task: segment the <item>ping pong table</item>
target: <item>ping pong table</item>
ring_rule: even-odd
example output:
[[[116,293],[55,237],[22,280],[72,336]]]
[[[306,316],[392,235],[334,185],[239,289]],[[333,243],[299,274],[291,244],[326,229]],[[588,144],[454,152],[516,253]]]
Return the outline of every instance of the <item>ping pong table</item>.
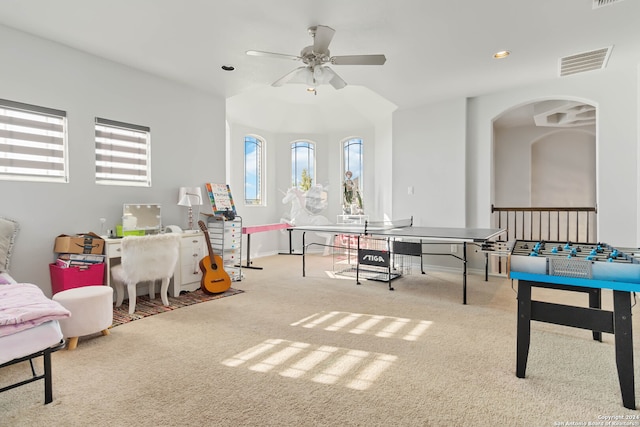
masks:
[[[485,228],[423,227],[413,226],[413,218],[396,221],[366,222],[359,224],[306,225],[291,227],[288,231],[302,231],[302,258],[303,278],[306,274],[306,260],[307,246],[315,245],[327,246],[319,243],[306,244],[305,238],[306,232],[327,233],[338,235],[356,236],[356,248],[358,252],[357,271],[360,265],[373,265],[388,266],[390,262],[390,251],[373,251],[361,248],[360,241],[362,237],[385,239],[390,243],[387,247],[394,248],[393,243],[414,243],[413,248],[406,253],[410,255],[420,256],[422,263],[422,255],[447,255],[459,259],[463,264],[463,304],[467,304],[467,244],[486,245],[506,231],[498,228]],[[454,244],[462,244],[462,257],[452,253],[432,253],[422,252],[422,245],[434,243]],[[391,285],[391,275],[388,274],[389,290],[395,289]],[[485,269],[487,269],[487,259],[485,255]]]

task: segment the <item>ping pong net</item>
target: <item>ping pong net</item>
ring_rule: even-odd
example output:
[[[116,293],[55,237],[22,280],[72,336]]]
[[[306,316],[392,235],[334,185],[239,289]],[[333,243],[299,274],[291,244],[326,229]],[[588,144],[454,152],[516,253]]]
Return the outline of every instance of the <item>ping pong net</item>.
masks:
[[[364,225],[363,234],[370,234],[375,232],[400,228],[406,228],[412,226],[413,218],[397,220],[365,221]]]

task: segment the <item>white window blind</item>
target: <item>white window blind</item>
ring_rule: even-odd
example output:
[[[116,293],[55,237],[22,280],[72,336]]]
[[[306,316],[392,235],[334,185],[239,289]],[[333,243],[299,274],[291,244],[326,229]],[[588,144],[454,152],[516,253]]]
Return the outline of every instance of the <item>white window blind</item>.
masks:
[[[66,112],[53,109],[0,99],[0,179],[28,181],[68,182],[67,151],[67,133]]]
[[[150,128],[142,126],[124,123],[106,119],[95,118],[96,160],[96,184],[113,185],[151,186],[150,167]]]

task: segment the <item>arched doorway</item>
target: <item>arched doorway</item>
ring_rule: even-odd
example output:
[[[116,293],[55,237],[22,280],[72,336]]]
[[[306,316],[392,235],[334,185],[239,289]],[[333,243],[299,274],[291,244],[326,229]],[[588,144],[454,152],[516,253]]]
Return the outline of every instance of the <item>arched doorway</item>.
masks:
[[[507,110],[493,121],[493,168],[492,175],[493,187],[494,225],[512,228],[516,226],[522,230],[513,230],[511,237],[527,239],[587,241],[597,241],[596,205],[597,201],[596,171],[596,107],[586,102],[562,99],[553,99],[528,103]],[[500,211],[501,207],[514,210]]]

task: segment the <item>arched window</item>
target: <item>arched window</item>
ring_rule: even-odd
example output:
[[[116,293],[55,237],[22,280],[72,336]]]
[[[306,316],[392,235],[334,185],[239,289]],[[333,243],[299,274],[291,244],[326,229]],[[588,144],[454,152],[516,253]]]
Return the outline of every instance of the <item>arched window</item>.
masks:
[[[342,175],[343,181],[342,196],[342,203],[343,211],[348,214],[360,214],[364,213],[364,207],[362,198],[363,148],[363,142],[361,138],[351,138],[343,142],[343,154]]]
[[[291,186],[300,188],[301,190],[306,191],[315,183],[315,144],[307,141],[299,141],[291,143],[291,166],[292,180]]]
[[[253,136],[245,136],[245,150],[244,159],[245,163],[244,178],[244,191],[245,205],[249,205],[260,206],[264,205],[264,177],[265,171],[263,166],[264,160],[265,142],[261,138]]]

